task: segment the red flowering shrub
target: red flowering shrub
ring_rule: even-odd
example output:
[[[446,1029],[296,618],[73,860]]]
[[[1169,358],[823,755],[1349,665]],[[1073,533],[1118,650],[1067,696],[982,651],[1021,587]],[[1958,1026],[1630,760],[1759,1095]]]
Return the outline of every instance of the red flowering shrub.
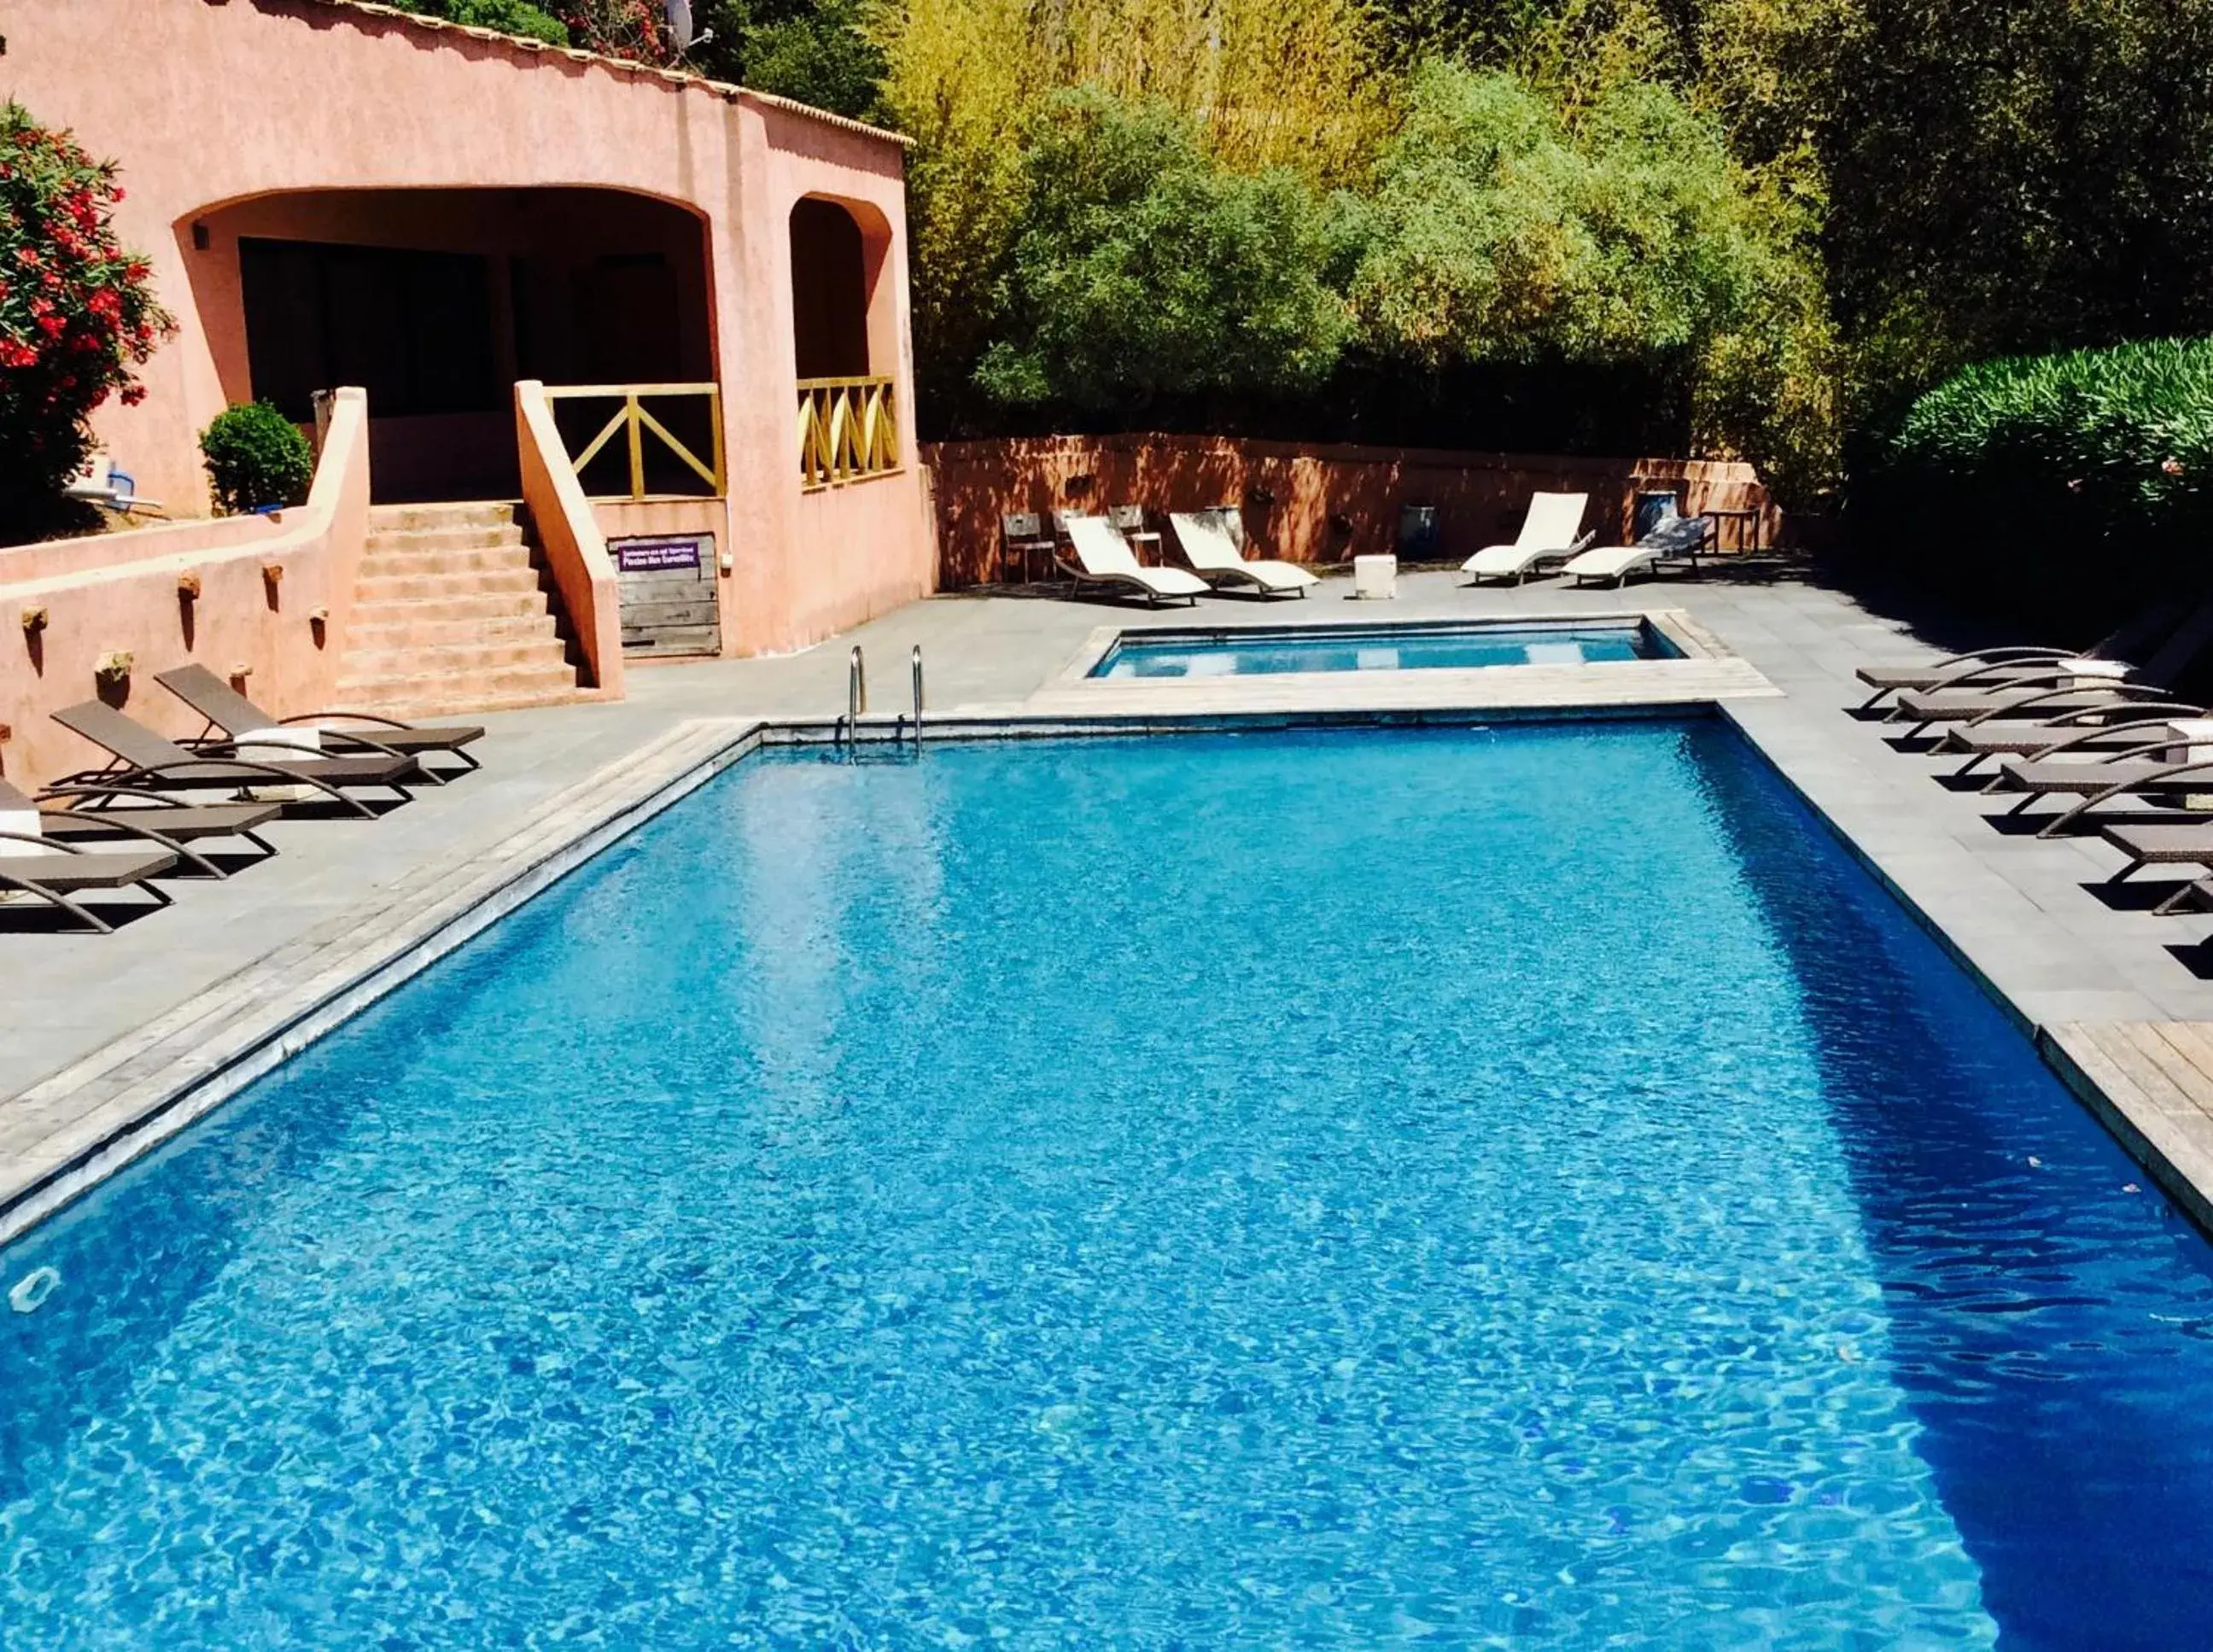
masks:
[[[678,54],[670,48],[663,0],[535,0],[568,27],[570,45],[581,49],[655,65],[669,65]]]
[[[146,259],[118,246],[111,222],[113,206],[124,198],[112,164],[94,162],[68,134],[42,128],[17,104],[0,105],[0,544],[47,530],[69,478],[82,466],[90,442],[85,419],[113,393],[132,404],[144,394],[133,373],[174,323],[152,296]]]

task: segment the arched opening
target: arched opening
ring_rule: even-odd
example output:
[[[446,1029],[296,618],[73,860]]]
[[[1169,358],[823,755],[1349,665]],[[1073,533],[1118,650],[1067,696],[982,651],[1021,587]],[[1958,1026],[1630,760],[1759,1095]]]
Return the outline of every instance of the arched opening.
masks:
[[[540,378],[550,385],[657,383],[712,379],[715,361],[704,236],[693,214],[658,199],[608,189],[308,191],[258,198],[198,216],[180,229],[219,376],[229,399],[267,399],[302,424],[312,419],[314,392],[356,383],[368,391],[373,491],[380,503],[514,497],[519,490],[511,387],[518,378]]]
[[[871,372],[869,314],[871,274],[868,246],[861,226],[841,204],[817,197],[797,201],[790,213],[789,231],[796,376],[802,380],[865,376]]]
[[[867,204],[810,196],[796,202],[789,219],[802,486],[808,491],[897,472],[901,461],[900,400],[891,375],[901,352],[892,297],[889,226],[881,211]]]

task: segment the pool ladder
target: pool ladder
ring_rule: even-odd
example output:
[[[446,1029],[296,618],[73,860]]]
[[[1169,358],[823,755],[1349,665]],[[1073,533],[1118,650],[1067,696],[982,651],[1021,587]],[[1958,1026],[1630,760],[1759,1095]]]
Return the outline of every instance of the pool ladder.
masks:
[[[851,752],[857,743],[859,722],[869,708],[864,653],[857,643],[849,652],[848,712],[837,724],[835,740]],[[922,648],[918,643],[911,649],[911,737],[918,752],[921,746],[924,702],[924,670]],[[894,741],[906,737],[905,717],[902,717]]]

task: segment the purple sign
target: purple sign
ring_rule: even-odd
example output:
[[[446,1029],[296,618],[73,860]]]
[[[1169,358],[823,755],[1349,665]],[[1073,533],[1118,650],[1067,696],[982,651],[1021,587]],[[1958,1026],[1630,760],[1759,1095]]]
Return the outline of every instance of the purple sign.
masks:
[[[710,535],[643,538],[612,540],[609,545],[620,573],[699,569],[702,564],[703,547]]]

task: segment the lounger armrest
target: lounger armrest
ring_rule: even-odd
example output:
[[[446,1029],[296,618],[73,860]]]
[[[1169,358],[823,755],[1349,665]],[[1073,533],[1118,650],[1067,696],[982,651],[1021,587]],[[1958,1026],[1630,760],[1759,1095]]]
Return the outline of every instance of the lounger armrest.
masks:
[[[32,844],[47,850],[81,856],[88,851],[72,844],[47,838],[38,834],[24,833],[0,829],[0,841],[19,842]],[[4,858],[0,858],[0,870],[5,870]]]
[[[2164,717],[2114,724],[2100,724],[2076,733],[2051,745],[2039,748],[2032,753],[2032,760],[2038,760],[2115,735],[2164,728],[2168,719]],[[2178,743],[2173,736],[2170,736],[2146,744],[2138,744],[2124,749],[2131,754],[2144,751],[2162,749]],[[2100,753],[2103,761],[2107,754]]]
[[[326,710],[310,713],[298,714],[278,720],[279,726],[338,720],[346,720],[367,722],[399,731],[412,730],[416,725],[402,721],[375,714],[346,710]]]

